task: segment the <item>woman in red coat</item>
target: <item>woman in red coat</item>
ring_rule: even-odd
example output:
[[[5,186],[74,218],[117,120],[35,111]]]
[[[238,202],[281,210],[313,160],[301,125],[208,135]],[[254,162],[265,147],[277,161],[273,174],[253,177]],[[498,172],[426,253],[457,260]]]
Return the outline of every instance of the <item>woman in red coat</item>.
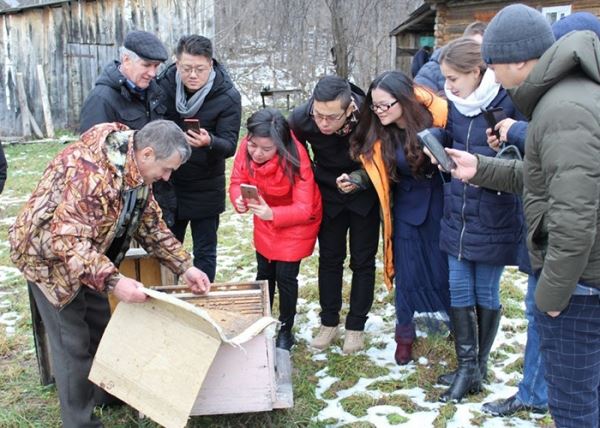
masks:
[[[294,343],[292,332],[298,293],[298,275],[301,260],[312,254],[322,216],[321,196],[314,179],[311,163],[305,149],[291,133],[287,121],[279,111],[268,108],[254,113],[247,121],[248,135],[243,139],[235,158],[229,189],[230,198],[237,213],[254,213],[254,242],[257,258],[257,280],[268,280],[271,305],[273,301],[276,284],[280,295],[280,316],[281,328],[276,341],[277,347],[289,350]],[[259,201],[242,197],[240,184],[249,184],[258,187]]]

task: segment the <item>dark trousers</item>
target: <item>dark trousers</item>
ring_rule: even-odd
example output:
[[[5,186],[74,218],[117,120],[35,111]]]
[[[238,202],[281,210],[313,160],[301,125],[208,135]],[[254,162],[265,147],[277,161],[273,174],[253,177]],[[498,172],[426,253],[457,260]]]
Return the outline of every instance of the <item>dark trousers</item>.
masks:
[[[379,205],[375,204],[369,213],[365,216],[354,213],[346,209],[332,219],[324,213],[318,236],[319,248],[319,260],[318,281],[321,310],[320,314],[322,325],[331,327],[339,324],[342,301],[343,264],[346,257],[347,235],[349,230],[350,267],[353,272],[350,299],[350,306],[345,326],[349,330],[363,331],[373,301],[375,274],[375,258],[378,248],[380,220],[379,215]]]
[[[264,257],[260,253],[256,252],[257,262],[257,273],[256,280],[268,280],[270,302],[272,308],[276,287],[279,291],[279,320],[281,323],[281,330],[291,331],[294,323],[294,319],[296,312],[296,307],[298,295],[298,276],[300,265],[300,261],[292,262],[269,260]]]
[[[100,402],[105,395],[103,391],[87,379],[100,340],[110,318],[110,307],[106,296],[83,286],[71,302],[60,310],[52,306],[35,283],[28,283],[47,333],[50,345],[53,370],[60,403],[63,426],[67,428],[102,427],[102,423],[92,415],[94,406]]]
[[[216,272],[217,254],[217,233],[219,225],[219,215],[215,216],[191,220],[177,220],[171,229],[176,238],[183,243],[185,236],[188,223],[191,225],[192,238],[193,242],[193,253],[194,257],[193,262],[194,266],[206,273],[210,281],[214,282]]]
[[[548,405],[557,428],[575,427],[598,428],[600,423],[599,405],[600,393],[600,296],[572,296],[568,305],[555,319],[536,309],[535,313],[545,368],[545,376],[548,387]]]

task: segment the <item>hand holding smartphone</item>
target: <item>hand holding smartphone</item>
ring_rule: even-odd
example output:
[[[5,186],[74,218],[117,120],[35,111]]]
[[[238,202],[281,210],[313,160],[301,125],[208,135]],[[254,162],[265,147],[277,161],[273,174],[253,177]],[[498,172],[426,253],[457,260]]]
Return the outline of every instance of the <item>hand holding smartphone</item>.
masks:
[[[253,185],[247,184],[241,184],[240,187],[242,198],[243,198],[245,202],[258,203],[259,201],[259,195],[257,187]]]
[[[481,110],[488,124],[492,131],[492,134],[495,135],[498,140],[500,140],[500,131],[495,129],[496,124],[507,117],[502,107],[496,107],[487,109],[481,108]]]
[[[418,137],[421,142],[429,151],[432,155],[437,161],[444,171],[449,172],[457,166],[454,162],[446,152],[443,146],[437,139],[429,130],[425,129],[417,134]]]
[[[194,131],[194,132],[199,134],[200,132],[200,124],[198,119],[196,118],[188,118],[183,120],[183,125],[185,132],[190,131],[188,130]]]

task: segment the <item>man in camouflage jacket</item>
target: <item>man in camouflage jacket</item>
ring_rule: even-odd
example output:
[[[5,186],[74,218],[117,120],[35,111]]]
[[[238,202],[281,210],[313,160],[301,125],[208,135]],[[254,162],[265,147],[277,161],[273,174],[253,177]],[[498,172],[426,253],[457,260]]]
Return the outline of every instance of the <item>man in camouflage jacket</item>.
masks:
[[[181,275],[194,292],[203,293],[208,291],[210,286],[207,276],[192,265],[191,258],[171,233],[161,217],[161,211],[151,193],[151,184],[159,179],[167,180],[172,172],[189,158],[190,150],[182,131],[172,122],[160,120],[152,122],[137,133],[118,123],[102,124],[92,128],[76,143],[63,150],[49,165],[37,187],[9,232],[12,262],[24,273],[49,337],[54,372],[61,405],[61,414],[64,427],[103,426],[92,415],[93,407],[103,400],[102,392],[87,380],[94,354],[110,315],[106,292],[111,289],[117,298],[128,303],[143,302],[147,298],[141,283],[120,274],[118,269],[132,237],[174,272]]]

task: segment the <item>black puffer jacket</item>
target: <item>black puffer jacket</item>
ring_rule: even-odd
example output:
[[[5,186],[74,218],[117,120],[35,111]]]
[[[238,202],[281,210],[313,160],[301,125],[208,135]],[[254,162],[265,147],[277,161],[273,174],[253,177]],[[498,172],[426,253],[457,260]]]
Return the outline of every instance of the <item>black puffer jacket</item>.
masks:
[[[209,132],[212,140],[209,147],[193,148],[191,158],[173,174],[172,180],[177,198],[177,219],[195,219],[218,215],[225,210],[225,159],[235,155],[241,120],[241,98],[224,67],[214,60],[215,79],[212,87],[199,111],[194,117],[199,119],[200,126]],[[174,121],[182,127],[183,119],[175,109],[176,81],[176,68],[173,63],[159,76],[158,83],[165,94],[167,113],[165,118]]]
[[[126,125],[132,129],[138,130],[148,123],[153,120],[162,119],[166,109],[164,105],[163,92],[155,81],[151,81],[146,93],[146,97],[142,99],[130,90],[126,84],[126,78],[118,69],[120,63],[115,61],[106,66],[96,81],[95,86],[87,97],[81,110],[79,132],[84,132],[96,124],[108,122],[118,122]]]

